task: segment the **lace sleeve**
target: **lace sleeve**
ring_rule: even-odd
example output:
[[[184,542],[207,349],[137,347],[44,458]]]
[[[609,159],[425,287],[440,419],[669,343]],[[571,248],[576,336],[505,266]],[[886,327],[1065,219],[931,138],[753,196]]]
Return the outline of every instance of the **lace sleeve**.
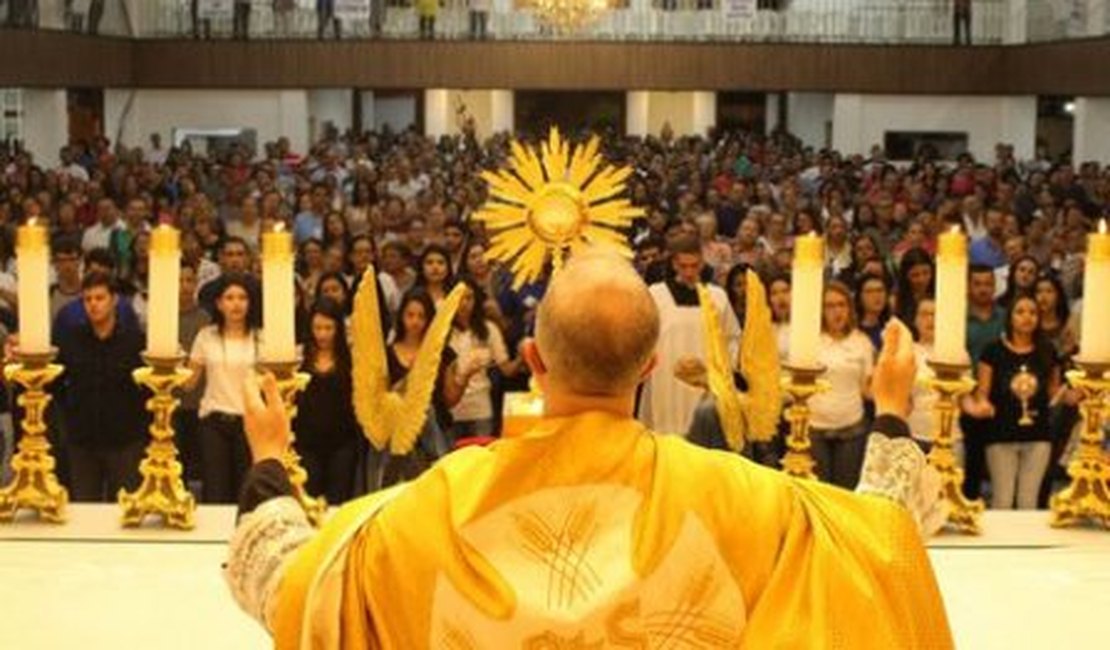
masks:
[[[944,503],[940,498],[940,476],[928,463],[924,454],[915,442],[908,438],[891,438],[878,433],[872,433],[869,438],[860,480],[856,489],[857,493],[881,496],[900,503],[909,510],[923,536],[930,536],[942,527],[946,518]]]
[[[224,569],[224,576],[234,598],[246,612],[270,630],[269,618],[272,611],[272,597],[280,583],[286,561],[312,536],[314,530],[300,505],[291,496],[268,500],[241,518],[230,542],[229,557]]]

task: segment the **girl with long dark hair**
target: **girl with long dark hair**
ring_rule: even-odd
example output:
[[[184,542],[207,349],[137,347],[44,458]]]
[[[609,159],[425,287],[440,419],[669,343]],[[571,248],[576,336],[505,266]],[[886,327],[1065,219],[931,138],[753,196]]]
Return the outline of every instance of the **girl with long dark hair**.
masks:
[[[899,267],[897,292],[895,296],[895,313],[902,322],[908,324],[914,324],[917,312],[917,303],[933,295],[935,290],[935,264],[933,258],[924,250],[920,248],[912,248],[903,255]]]
[[[419,258],[415,286],[422,288],[431,298],[436,306],[442,303],[454,285],[455,279],[451,264],[449,252],[441,246],[434,244],[427,246]]]
[[[1040,330],[1040,316],[1036,300],[1030,294],[1019,294],[1007,308],[1004,337],[986,347],[978,363],[978,389],[964,407],[970,416],[988,421],[982,429],[985,435],[986,457],[992,488],[991,507],[997,509],[1032,509],[1037,507],[1038,496],[1051,454],[1050,401],[1061,385],[1060,368],[1051,345]]]
[[[338,303],[325,299],[317,301],[310,314],[310,335],[304,347],[302,371],[310,375],[311,380],[298,398],[298,409],[293,428],[297,435],[295,444],[308,475],[307,487],[310,494],[324,494],[329,503],[342,503],[353,496],[355,472],[361,439],[352,402],[351,355],[347,340],[344,310]]]
[[[242,478],[249,466],[249,455],[244,435],[243,420],[244,407],[243,387],[248,375],[254,372],[257,355],[257,330],[260,321],[258,307],[251,299],[251,284],[245,276],[231,274],[220,277],[213,324],[200,329],[193,344],[189,362],[193,373],[186,389],[194,388],[203,377],[205,384],[198,413],[200,420],[198,429],[201,457],[201,477],[203,484],[203,500],[207,503],[231,503],[237,499]]]

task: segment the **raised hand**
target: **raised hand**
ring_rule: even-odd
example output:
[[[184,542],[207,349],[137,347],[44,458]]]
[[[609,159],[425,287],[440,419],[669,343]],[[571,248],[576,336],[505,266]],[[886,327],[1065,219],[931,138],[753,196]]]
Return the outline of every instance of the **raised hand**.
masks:
[[[875,402],[877,415],[889,414],[904,418],[909,414],[910,400],[916,378],[916,361],[911,333],[899,319],[893,318],[888,323],[883,332],[883,345],[872,378],[872,394]]]
[[[263,376],[260,387],[257,377],[251,372],[244,385],[245,395],[245,407],[244,422],[246,435],[253,461],[258,462],[269,459],[281,459],[291,443],[291,428],[288,416],[274,376],[268,373]]]

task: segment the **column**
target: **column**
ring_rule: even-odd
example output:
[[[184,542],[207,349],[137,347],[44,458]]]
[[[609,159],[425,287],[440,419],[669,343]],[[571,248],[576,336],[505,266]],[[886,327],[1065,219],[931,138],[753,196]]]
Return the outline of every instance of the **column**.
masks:
[[[52,168],[58,166],[60,149],[68,143],[68,116],[65,89],[23,89],[22,94],[23,124],[23,139],[25,147],[33,156],[35,163],[44,168]]]
[[[645,137],[649,134],[648,127],[650,100],[648,91],[627,91],[626,99],[625,132],[627,136],[638,137]]]
[[[1110,162],[1110,98],[1078,97],[1075,101],[1073,137],[1073,160],[1076,165],[1089,161]]]
[[[367,90],[359,92],[359,100],[361,104],[362,127],[364,131],[373,131],[377,130],[377,121],[375,95],[372,90]]]
[[[508,132],[512,134],[515,130],[515,96],[513,90],[490,90],[490,120],[492,133]]]
[[[445,89],[425,89],[424,94],[424,105],[423,109],[424,119],[424,134],[429,137],[437,139],[452,132],[451,126],[452,122],[451,117],[452,113],[449,98],[449,91]]]
[[[770,135],[774,130],[780,126],[779,121],[779,108],[782,94],[774,92],[769,92],[765,94],[764,135]]]
[[[866,154],[871,145],[863,143],[863,96],[858,94],[838,93],[833,98],[833,121],[832,148],[845,155]]]
[[[805,145],[817,149],[826,147],[830,144],[828,140],[828,127],[834,116],[834,95],[827,93],[806,93],[792,92],[786,94],[786,119],[788,131],[800,138]]]
[[[694,135],[705,136],[717,125],[717,93],[713,91],[697,91],[692,94],[692,111],[693,115],[692,130]]]

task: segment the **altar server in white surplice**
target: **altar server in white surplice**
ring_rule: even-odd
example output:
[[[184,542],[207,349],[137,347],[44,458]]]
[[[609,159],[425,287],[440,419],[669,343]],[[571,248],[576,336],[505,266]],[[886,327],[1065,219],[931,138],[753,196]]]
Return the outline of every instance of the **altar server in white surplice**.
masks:
[[[678,380],[675,376],[676,364],[686,358],[695,358],[703,362],[705,358],[704,329],[696,288],[703,265],[700,244],[694,239],[683,238],[674,241],[671,247],[671,275],[666,281],[650,285],[649,292],[659,312],[661,329],[657,347],[658,363],[652,375],[645,381],[639,408],[639,420],[658,432],[686,435],[695,410],[704,392]],[[724,291],[716,286],[710,286],[709,291],[720,320],[720,328],[727,340],[730,357],[734,358],[739,344],[740,326]]]

